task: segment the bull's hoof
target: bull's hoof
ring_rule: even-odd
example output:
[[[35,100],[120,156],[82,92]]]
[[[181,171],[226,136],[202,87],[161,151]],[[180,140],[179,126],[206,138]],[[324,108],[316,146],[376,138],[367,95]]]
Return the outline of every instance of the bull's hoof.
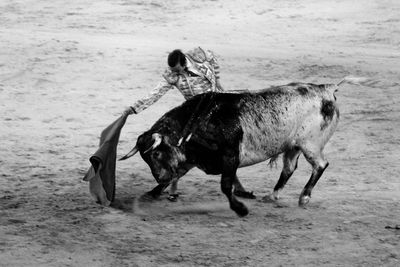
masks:
[[[274,203],[278,201],[279,197],[273,194],[269,194],[271,195],[267,195],[263,197],[261,201],[265,203]]]
[[[299,201],[299,206],[301,207],[305,207],[309,202],[311,198],[310,196],[302,196],[304,195],[300,196]]]
[[[170,194],[167,199],[172,202],[177,202],[179,194]]]
[[[157,194],[155,194],[151,191],[144,193],[141,197],[140,195],[140,200],[143,201],[152,201],[159,198],[159,195]]]
[[[231,209],[236,212],[236,213],[239,217],[243,217],[247,215],[248,215],[249,211],[247,207],[242,203],[241,202],[237,202],[233,205],[231,205]]]
[[[250,192],[246,191],[236,191],[236,190],[232,193],[236,196],[249,199],[256,199],[256,197],[253,193],[253,191]]]

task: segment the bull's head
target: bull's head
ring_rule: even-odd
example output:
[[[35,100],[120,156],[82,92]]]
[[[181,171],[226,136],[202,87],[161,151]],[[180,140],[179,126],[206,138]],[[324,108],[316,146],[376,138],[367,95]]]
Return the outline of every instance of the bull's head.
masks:
[[[135,148],[121,159],[126,159],[135,154],[139,151],[144,161],[148,164],[155,179],[161,184],[168,184],[175,178],[179,177],[180,168],[185,162],[186,158],[181,149],[171,143],[168,136],[163,136],[158,133],[149,134],[151,133],[145,133],[138,138]]]

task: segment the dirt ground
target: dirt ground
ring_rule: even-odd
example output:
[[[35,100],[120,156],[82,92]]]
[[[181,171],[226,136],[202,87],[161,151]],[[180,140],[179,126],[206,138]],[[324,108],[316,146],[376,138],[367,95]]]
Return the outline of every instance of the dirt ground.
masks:
[[[0,7],[0,266],[400,266],[400,210],[400,5],[397,0],[333,1],[308,0],[304,1],[218,0],[184,1],[106,0],[88,1],[2,0]],[[222,83],[225,88],[254,90],[295,81],[319,83],[336,83],[348,75],[369,77],[380,81],[369,86],[345,85],[337,94],[342,116],[339,127],[324,150],[330,165],[315,188],[311,201],[306,209],[297,207],[298,196],[310,175],[310,165],[301,156],[298,168],[276,203],[264,203],[259,200],[271,191],[279,176],[281,165],[271,169],[264,163],[240,169],[238,174],[245,186],[257,195],[257,200],[244,200],[250,210],[248,217],[240,218],[229,209],[226,198],[220,191],[218,176],[208,176],[194,169],[180,181],[180,200],[173,204],[164,196],[154,202],[142,202],[137,199],[156,184],[147,166],[138,155],[117,165],[116,199],[122,208],[103,207],[94,203],[82,178],[89,166],[88,157],[96,151],[101,130],[117,118],[126,107],[144,95],[157,84],[166,65],[167,53],[176,48],[187,50],[197,46],[213,50],[220,58]],[[145,112],[129,117],[121,135],[118,156],[131,150],[138,135],[149,128],[162,114],[184,101],[178,91],[173,90]]]

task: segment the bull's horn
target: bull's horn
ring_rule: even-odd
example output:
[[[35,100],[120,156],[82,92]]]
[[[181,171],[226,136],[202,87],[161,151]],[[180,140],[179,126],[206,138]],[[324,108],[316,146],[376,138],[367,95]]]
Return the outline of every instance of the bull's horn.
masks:
[[[125,160],[131,157],[137,153],[138,151],[138,149],[136,145],[130,152],[118,160]]]
[[[161,144],[162,140],[162,136],[160,134],[156,133],[155,133],[153,134],[152,135],[152,139],[154,140],[153,145],[144,152],[145,153],[150,152],[148,151],[153,150]]]

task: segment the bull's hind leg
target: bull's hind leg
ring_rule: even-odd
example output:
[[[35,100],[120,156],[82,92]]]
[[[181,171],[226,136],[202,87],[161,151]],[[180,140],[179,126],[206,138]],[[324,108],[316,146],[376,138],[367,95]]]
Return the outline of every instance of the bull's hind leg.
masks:
[[[272,194],[266,197],[270,200],[275,201],[279,199],[279,194],[297,167],[298,159],[302,151],[298,148],[294,148],[294,149],[287,151],[283,154],[283,168],[278,181],[274,188],[274,190]],[[264,200],[266,200],[265,197]]]
[[[238,164],[236,163],[234,159],[228,158],[230,159],[224,159],[222,175],[221,176],[221,189],[228,199],[229,200],[230,208],[234,211],[240,216],[245,216],[248,214],[248,210],[246,206],[241,202],[236,199],[232,192],[234,180],[235,180],[237,168]]]
[[[312,190],[322,175],[324,171],[329,165],[328,161],[324,157],[321,148],[312,149],[308,148],[302,148],[302,151],[305,156],[306,160],[312,165],[312,174],[309,180],[300,195],[299,202],[299,206],[304,206],[310,201],[311,195]]]

